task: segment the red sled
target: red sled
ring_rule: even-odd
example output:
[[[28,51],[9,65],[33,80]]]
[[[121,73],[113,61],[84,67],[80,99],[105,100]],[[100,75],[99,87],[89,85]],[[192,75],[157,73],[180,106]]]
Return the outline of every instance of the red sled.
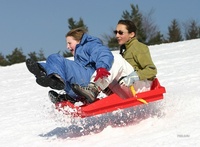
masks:
[[[135,106],[145,104],[149,104],[147,103],[152,102],[163,99],[163,94],[166,92],[165,87],[161,86],[157,78],[153,81],[153,83],[150,91],[148,91],[136,94],[132,97],[124,99],[120,97],[116,94],[112,94],[102,99],[100,99],[90,104],[80,106],[76,106],[68,101],[64,101],[56,104],[56,109],[57,109],[67,115],[71,115],[73,117],[82,117],[80,118],[88,117],[100,114],[111,112],[119,109],[123,109]]]

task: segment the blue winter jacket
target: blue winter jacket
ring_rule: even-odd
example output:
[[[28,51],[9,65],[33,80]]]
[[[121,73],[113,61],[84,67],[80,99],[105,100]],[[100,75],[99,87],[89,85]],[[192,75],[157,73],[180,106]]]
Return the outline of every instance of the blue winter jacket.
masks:
[[[109,48],[103,45],[100,39],[97,38],[89,35],[88,34],[84,34],[82,38],[80,43],[76,46],[74,57],[74,60],[69,60],[58,54],[53,54],[48,57],[46,61],[46,63],[41,63],[41,64],[45,69],[48,75],[57,73],[65,82],[65,89],[66,93],[75,98],[76,98],[76,96],[72,90],[71,88],[71,84],[75,83],[84,86],[88,85],[90,81],[90,79],[95,70],[101,67],[105,68],[109,71],[112,65],[114,58]]]

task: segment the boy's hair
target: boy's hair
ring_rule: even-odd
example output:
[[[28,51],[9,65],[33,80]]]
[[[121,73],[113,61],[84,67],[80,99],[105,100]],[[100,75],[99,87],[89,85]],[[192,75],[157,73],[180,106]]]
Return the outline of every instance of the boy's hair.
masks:
[[[75,28],[77,29],[73,29],[68,32],[65,37],[71,36],[75,38],[74,39],[77,41],[80,41],[84,33],[86,33],[86,30],[82,28]]]

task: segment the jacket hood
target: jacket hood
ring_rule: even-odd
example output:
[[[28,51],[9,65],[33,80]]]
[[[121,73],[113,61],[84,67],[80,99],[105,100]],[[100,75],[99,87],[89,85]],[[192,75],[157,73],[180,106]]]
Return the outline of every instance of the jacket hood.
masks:
[[[85,33],[84,33],[81,40],[80,44],[82,45],[88,42],[92,42],[93,41],[97,42],[102,43],[99,38],[95,37],[92,36]]]

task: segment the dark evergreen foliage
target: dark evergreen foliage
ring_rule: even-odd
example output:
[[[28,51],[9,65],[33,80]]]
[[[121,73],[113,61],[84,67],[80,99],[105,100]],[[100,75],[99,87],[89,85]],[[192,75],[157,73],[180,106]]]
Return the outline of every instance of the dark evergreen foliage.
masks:
[[[88,31],[88,27],[84,24],[84,22],[82,18],[81,17],[77,23],[73,18],[69,18],[68,21],[68,25],[69,23],[68,27],[71,31],[71,29],[79,28],[83,28],[87,31]]]
[[[64,53],[63,51],[63,56],[67,58],[68,57],[72,57],[73,56],[71,52],[65,51]]]
[[[184,40],[182,39],[181,30],[180,26],[177,20],[175,18],[173,21],[172,19],[171,26],[168,27],[168,34],[169,38],[168,36],[168,42],[176,42]]]
[[[8,60],[8,65],[12,65],[12,64],[25,62],[26,58],[26,57],[23,53],[22,49],[15,48],[13,52],[12,53],[12,54],[6,56],[7,62]]]
[[[194,20],[192,20],[189,24],[188,30],[186,25],[186,33],[185,34],[186,40],[195,39],[200,38],[200,26],[198,26],[196,21]]]
[[[8,61],[7,61],[2,53],[0,53],[0,66],[4,66],[8,65]]]

